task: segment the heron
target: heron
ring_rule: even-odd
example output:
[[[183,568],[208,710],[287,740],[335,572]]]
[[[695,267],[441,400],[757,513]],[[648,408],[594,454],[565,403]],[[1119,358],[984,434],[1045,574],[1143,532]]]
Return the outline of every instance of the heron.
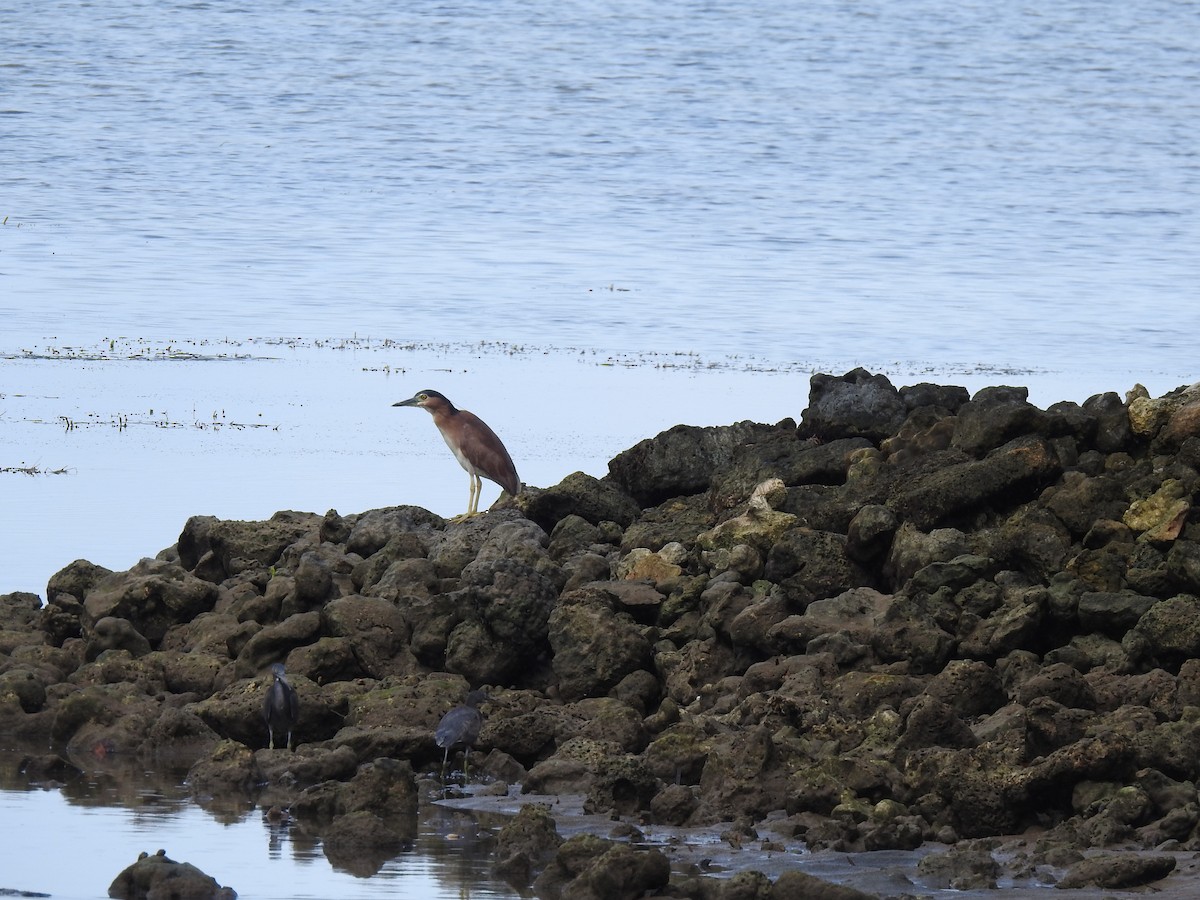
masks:
[[[297,694],[286,678],[285,668],[282,663],[274,663],[270,669],[273,679],[264,699],[263,708],[263,715],[268,729],[269,749],[275,749],[275,730],[286,732],[288,750],[292,750],[292,732],[298,720],[299,706]]]
[[[470,480],[469,509],[461,518],[477,516],[483,478],[493,481],[514,497],[520,493],[522,486],[511,457],[500,439],[491,428],[470,411],[457,409],[450,400],[437,391],[426,389],[419,392],[409,399],[395,403],[393,407],[420,407],[430,412],[441,435],[461,466],[468,472]]]
[[[483,717],[478,708],[480,704],[489,699],[487,693],[481,690],[473,690],[468,693],[464,703],[453,708],[442,717],[435,731],[435,741],[438,746],[444,748],[442,771],[442,778],[445,778],[449,754],[454,747],[462,746],[464,755],[464,775],[468,765],[468,755],[478,738],[483,722]]]

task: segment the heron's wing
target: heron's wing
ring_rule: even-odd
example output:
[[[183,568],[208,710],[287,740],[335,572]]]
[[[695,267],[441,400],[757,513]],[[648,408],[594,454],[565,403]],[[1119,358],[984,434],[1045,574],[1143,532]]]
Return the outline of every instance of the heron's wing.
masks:
[[[454,730],[455,723],[450,718],[450,714],[446,714],[440,722],[435,732],[435,742],[438,747],[447,748],[453,743],[456,737]]]
[[[472,413],[460,410],[459,415],[469,420],[471,425],[479,432],[468,432],[467,445],[462,448],[463,452],[472,462],[479,474],[498,484],[513,496],[519,493],[521,484],[512,460],[504,445],[487,424]]]

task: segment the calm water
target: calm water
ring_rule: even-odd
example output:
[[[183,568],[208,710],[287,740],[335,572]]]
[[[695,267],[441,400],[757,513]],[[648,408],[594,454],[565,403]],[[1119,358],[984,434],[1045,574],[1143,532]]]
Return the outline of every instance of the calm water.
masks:
[[[172,543],[190,514],[263,519],[279,508],[354,511],[411,501],[450,516],[466,506],[466,481],[423,414],[389,404],[431,386],[486,417],[506,440],[526,483],[547,487],[578,468],[599,476],[614,453],[669,426],[800,416],[811,372],[865,366],[903,383],[1028,384],[1040,405],[1144,383],[1155,395],[1196,380],[1200,84],[1200,21],[1193,4],[1168,0],[1043,4],[926,0],[898,3],[526,2],[152,3],[0,1],[0,468],[65,469],[61,476],[0,472],[0,589],[43,592],[47,577],[77,556],[119,569]]]
[[[66,783],[59,791],[32,788],[12,768],[21,757],[0,749],[0,783],[0,814],[9,825],[4,834],[5,856],[0,888],[43,892],[61,900],[89,900],[106,897],[109,883],[142,852],[154,853],[163,848],[173,860],[192,863],[243,897],[267,900],[397,897],[449,900],[470,896],[488,900],[520,896],[508,884],[490,877],[489,840],[503,821],[495,816],[473,816],[437,805],[422,805],[413,850],[398,854],[369,878],[332,864],[325,856],[320,842],[304,836],[297,828],[265,821],[262,810],[247,803],[240,808],[203,809],[192,802],[187,792],[152,772],[139,773],[122,764],[120,772],[95,771]]]
[[[1063,4],[768,2],[468,2],[56,3],[10,0],[0,6],[0,219],[0,307],[10,348],[50,335],[72,341],[124,334],[164,337],[292,335],[484,340],[623,349],[679,349],[887,365],[896,360],[1064,368],[1097,380],[1115,364],[1191,379],[1195,286],[1200,279],[1200,162],[1194,137],[1200,114],[1200,19],[1191,3],[1155,0]]]

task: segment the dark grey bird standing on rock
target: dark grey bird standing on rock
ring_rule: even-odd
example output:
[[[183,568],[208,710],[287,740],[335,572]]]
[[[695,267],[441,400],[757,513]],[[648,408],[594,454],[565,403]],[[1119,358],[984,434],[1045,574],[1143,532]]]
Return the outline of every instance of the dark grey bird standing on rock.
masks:
[[[276,731],[285,732],[287,737],[287,748],[292,750],[292,732],[298,720],[299,707],[298,698],[295,690],[286,679],[285,668],[282,663],[276,663],[271,666],[273,680],[264,699],[263,712],[268,731],[269,749],[274,749]]]
[[[486,478],[498,484],[510,495],[517,496],[521,490],[521,483],[510,455],[499,438],[486,423],[469,411],[457,409],[444,395],[429,389],[419,392],[410,399],[392,404],[397,407],[413,406],[424,408],[432,414],[435,424],[449,448],[470,477],[470,492],[469,507],[464,517],[477,515],[482,483],[481,478]]]
[[[444,780],[450,750],[457,746],[462,746],[464,754],[464,774],[467,768],[467,756],[477,740],[483,723],[483,718],[478,708],[480,704],[489,699],[487,693],[481,690],[473,690],[468,693],[464,704],[455,707],[445,714],[440,721],[435,732],[435,743],[444,749],[442,776]]]

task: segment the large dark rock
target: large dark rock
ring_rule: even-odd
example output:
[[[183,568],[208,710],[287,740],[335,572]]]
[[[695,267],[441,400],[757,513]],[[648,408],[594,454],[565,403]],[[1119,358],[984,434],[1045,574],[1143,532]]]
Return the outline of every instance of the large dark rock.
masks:
[[[445,522],[441,518],[419,507],[402,506],[369,511],[357,517],[346,542],[347,551],[366,558],[379,551],[395,538],[410,534],[426,546],[426,553],[429,545],[440,540],[437,531]]]
[[[802,437],[814,436],[825,442],[841,438],[862,437],[876,443],[893,434],[905,420],[908,412],[905,402],[886,376],[872,374],[859,367],[843,376],[815,375],[810,379],[809,405],[802,414],[800,433]]]
[[[47,586],[47,604],[54,604],[62,594],[81,599],[86,596],[97,582],[106,576],[112,574],[113,571],[85,560],[76,560],[51,577]]]
[[[548,625],[558,591],[551,577],[520,561],[511,559],[483,559],[471,564],[463,573],[463,587],[449,596],[463,617],[446,638],[446,670],[464,675],[473,683],[500,683],[516,679],[529,671],[535,661],[545,654],[548,647]]]
[[[557,485],[540,492],[531,498],[525,506],[525,514],[549,533],[566,516],[576,516],[593,524],[609,521],[624,526],[631,524],[639,515],[641,508],[632,498],[621,491],[614,481],[599,479],[581,472],[573,472]]]
[[[533,804],[525,804],[501,829],[497,835],[494,854],[494,870],[512,884],[524,888],[553,856],[563,840],[559,835],[554,821],[546,807]]]
[[[250,569],[270,567],[276,563],[288,546],[306,535],[318,536],[323,519],[315,514],[281,511],[266,522],[251,522],[217,519],[205,516],[192,517],[186,524],[177,544],[181,566],[189,571],[200,570],[206,578],[217,581]]]
[[[160,849],[153,855],[142,852],[137,861],[126,868],[115,878],[108,890],[109,897],[126,900],[236,900],[237,893],[228,887],[222,887],[215,879],[189,863],[172,860]]]
[[[580,900],[634,900],[665,886],[669,880],[670,865],[666,857],[656,849],[638,851],[627,844],[608,841],[589,835],[578,835],[562,843],[550,864],[535,881],[534,890],[538,896],[553,899],[571,897]]]
[[[157,646],[170,627],[180,622],[189,621],[198,615],[213,608],[217,597],[216,587],[189,574],[177,565],[159,560],[143,559],[127,572],[115,573],[105,576],[96,582],[84,600],[84,628],[90,632],[102,618],[111,617],[127,620],[152,646]]]
[[[773,426],[744,422],[729,426],[700,428],[693,426],[679,425],[651,439],[645,440],[615,457],[609,464],[609,479],[644,508],[656,505],[670,498],[705,492],[709,487],[715,472],[730,462],[741,445],[770,436],[777,429]]]
[[[403,614],[395,604],[379,598],[349,596],[328,602],[320,612],[321,632],[333,639],[344,638],[345,650],[353,659],[362,673],[375,678],[412,673],[418,669],[418,663],[409,649],[411,633]]]
[[[606,591],[585,588],[563,598],[549,618],[549,641],[553,654],[553,666],[561,696],[567,701],[602,694],[615,687],[624,677],[649,665],[651,649],[641,630],[629,616],[616,613]]]
[[[1044,432],[1047,421],[1047,413],[1027,402],[1028,392],[1027,388],[994,387],[981,390],[970,401],[958,408],[952,446],[974,456],[981,456],[1009,441],[1024,435]]]
[[[888,504],[898,516],[922,528],[932,527],[952,519],[959,519],[988,509],[994,504],[1002,508],[1009,508],[1032,497],[1061,473],[1062,466],[1052,447],[1044,438],[1035,435],[1018,438],[991,452],[982,460],[959,463],[917,478]]]

